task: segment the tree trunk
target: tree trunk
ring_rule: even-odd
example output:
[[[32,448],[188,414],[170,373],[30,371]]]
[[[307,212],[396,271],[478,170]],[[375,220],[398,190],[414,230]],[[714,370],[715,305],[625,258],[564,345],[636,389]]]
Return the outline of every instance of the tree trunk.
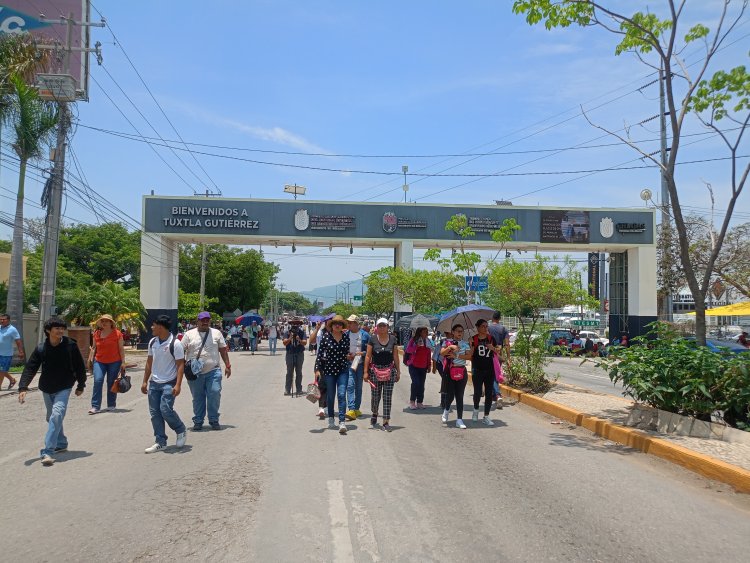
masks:
[[[11,321],[18,331],[23,341],[23,214],[24,190],[26,167],[26,160],[22,158],[20,162],[19,181],[13,231],[12,247],[7,304],[7,313],[11,316]]]

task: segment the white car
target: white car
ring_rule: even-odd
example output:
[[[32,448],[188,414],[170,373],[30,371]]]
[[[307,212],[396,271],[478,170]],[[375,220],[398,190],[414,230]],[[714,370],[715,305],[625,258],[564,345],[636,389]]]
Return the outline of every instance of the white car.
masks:
[[[581,330],[579,333],[580,338],[584,347],[587,340],[590,339],[595,343],[605,346],[609,344],[609,339],[599,336],[597,332]]]

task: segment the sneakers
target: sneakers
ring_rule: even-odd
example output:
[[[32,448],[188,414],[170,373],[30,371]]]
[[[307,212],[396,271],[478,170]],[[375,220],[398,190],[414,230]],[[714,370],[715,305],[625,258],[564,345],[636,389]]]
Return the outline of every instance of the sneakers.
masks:
[[[460,429],[466,429],[467,427],[465,423],[460,419],[459,418],[456,422],[456,427]]]
[[[115,411],[116,407],[112,406],[113,407],[107,407],[106,410],[107,412],[111,412]]]
[[[215,431],[221,430],[221,425],[217,422],[213,422],[209,424],[212,430],[217,430]]]
[[[411,410],[415,410],[417,407],[416,403],[414,401],[410,401],[408,405],[407,404],[407,408]]]
[[[289,391],[285,391],[284,394],[284,396],[290,396],[291,394],[291,392]]]
[[[328,428],[330,429],[334,429],[334,431],[337,427],[334,418],[330,417],[328,420]]]
[[[416,406],[416,408],[421,410],[422,409],[426,409],[426,406],[422,403],[417,403]]]
[[[46,454],[41,457],[41,462],[43,466],[51,466],[55,463],[55,459],[51,456],[47,454]]]
[[[352,421],[357,419],[357,414],[355,410],[348,410],[345,415],[348,420]]]
[[[57,447],[55,448],[54,449],[54,453],[60,453],[67,452],[69,448],[65,447]]]
[[[359,418],[363,414],[361,410],[357,409],[354,410],[354,411],[356,418]]]
[[[158,452],[164,450],[166,447],[166,443],[165,445],[161,445],[161,444],[156,443],[144,450],[144,453],[149,454]]]
[[[203,425],[201,424],[197,424],[197,423],[190,429],[194,432],[199,432],[203,430]]]
[[[176,439],[176,445],[179,449],[185,446],[187,438],[187,434],[186,431],[181,432],[183,433],[178,433]]]
[[[326,414],[324,409],[322,408],[320,408],[317,414],[318,418],[321,420],[325,419],[326,418]]]
[[[343,421],[339,423],[339,434],[344,435],[347,433],[347,428],[344,421],[343,423]]]
[[[474,409],[472,415],[472,421],[477,423],[479,415],[479,411],[476,409]]]
[[[372,429],[376,428],[377,424],[377,415],[373,415],[370,419],[370,425],[371,429]]]
[[[441,419],[443,423],[447,423],[448,422],[449,412],[446,410],[444,410],[442,415]]]
[[[93,406],[88,412],[89,415],[94,415],[99,413],[101,411]]]
[[[482,420],[482,423],[487,426],[494,426],[494,423],[488,416],[484,416]]]
[[[498,397],[495,403],[496,409],[502,410],[503,408],[503,406],[502,397]]]
[[[382,429],[386,432],[392,432],[392,428],[389,423],[385,423],[382,425]]]

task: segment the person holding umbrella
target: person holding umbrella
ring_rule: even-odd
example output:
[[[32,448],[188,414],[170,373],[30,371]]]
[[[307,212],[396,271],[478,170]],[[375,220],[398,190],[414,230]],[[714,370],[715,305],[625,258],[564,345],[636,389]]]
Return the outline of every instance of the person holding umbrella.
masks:
[[[379,318],[376,323],[376,331],[369,341],[365,358],[364,381],[372,381],[372,398],[371,405],[372,409],[371,428],[376,428],[380,401],[382,396],[383,402],[383,422],[382,429],[391,433],[390,418],[394,384],[400,380],[399,355],[395,337],[388,332],[388,321],[384,318]]]

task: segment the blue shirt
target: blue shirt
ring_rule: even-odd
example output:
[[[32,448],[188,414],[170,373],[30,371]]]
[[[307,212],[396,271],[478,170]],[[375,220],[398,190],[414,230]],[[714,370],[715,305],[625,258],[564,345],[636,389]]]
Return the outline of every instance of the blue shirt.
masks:
[[[14,344],[16,340],[20,340],[20,334],[14,326],[10,325],[4,327],[0,327],[0,356],[13,356],[14,350]]]

